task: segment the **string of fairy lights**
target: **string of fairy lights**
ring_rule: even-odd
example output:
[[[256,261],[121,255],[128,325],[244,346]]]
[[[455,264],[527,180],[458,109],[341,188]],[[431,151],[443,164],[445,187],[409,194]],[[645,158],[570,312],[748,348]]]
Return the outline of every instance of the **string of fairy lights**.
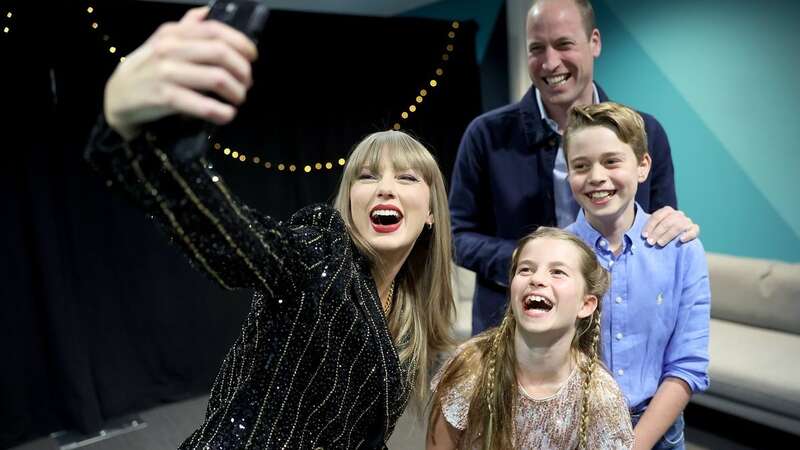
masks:
[[[346,164],[346,159],[342,156],[335,161],[320,161],[312,163],[284,162],[271,161],[240,149],[235,149],[220,142],[213,142],[212,148],[226,156],[243,163],[249,163],[267,170],[275,170],[279,172],[300,173],[306,173],[329,171]],[[425,84],[417,90],[413,101],[408,102],[409,106],[403,109],[396,117],[391,129],[400,131],[403,123],[411,119],[412,115],[420,110],[431,90],[440,86],[445,76],[445,68],[455,49],[456,36],[461,24],[457,21],[452,21],[448,30],[447,42],[434,69],[430,73],[430,79],[426,79]],[[111,37],[101,29],[94,5],[90,4],[86,7],[86,12],[89,18],[90,27],[99,34],[109,54],[116,56],[118,48],[112,41]],[[125,56],[121,56],[118,61],[125,62]],[[7,18],[12,18],[12,13],[8,12]]]
[[[14,16],[14,14],[12,10],[7,10],[3,16],[3,31],[4,35],[8,35],[12,31],[11,27],[12,23],[12,19]]]
[[[109,54],[115,55],[118,50],[116,46],[111,42],[110,36],[102,31],[99,23],[95,13],[95,7],[90,4],[86,9],[86,13],[88,14],[90,26],[94,31],[101,34],[101,38],[104,43],[107,47]],[[118,58],[120,62],[124,62],[126,57],[122,56]]]

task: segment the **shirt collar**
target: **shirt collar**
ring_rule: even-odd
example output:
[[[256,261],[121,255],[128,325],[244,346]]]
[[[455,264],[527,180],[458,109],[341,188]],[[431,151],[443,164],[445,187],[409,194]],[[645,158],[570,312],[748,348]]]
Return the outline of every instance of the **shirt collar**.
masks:
[[[625,233],[626,241],[626,245],[630,250],[631,254],[636,252],[637,248],[636,242],[640,245],[644,245],[643,242],[642,233],[644,228],[647,223],[650,216],[635,202],[634,214],[635,212],[634,222],[629,230]]]
[[[642,231],[648,220],[650,214],[645,213],[637,203],[635,203],[634,213],[635,215],[633,225],[623,234],[624,246],[623,252],[629,252],[634,255],[638,248],[637,243],[643,242]],[[575,224],[575,233],[586,242],[591,243],[594,249],[601,252],[609,253],[607,240],[589,223],[585,216],[583,209],[581,209],[578,214]]]
[[[551,129],[557,133],[562,134],[559,130],[558,124],[552,119],[548,115],[544,106],[541,99],[541,95],[538,89],[534,87],[536,101],[539,111],[540,115],[545,122]],[[593,89],[593,104],[600,103],[599,93],[596,85],[593,81],[592,85]]]

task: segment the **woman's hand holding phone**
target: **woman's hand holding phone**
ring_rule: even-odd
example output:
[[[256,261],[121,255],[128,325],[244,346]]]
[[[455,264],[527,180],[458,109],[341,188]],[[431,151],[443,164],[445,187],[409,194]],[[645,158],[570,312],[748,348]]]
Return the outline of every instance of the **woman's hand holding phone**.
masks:
[[[245,34],[216,20],[205,20],[209,12],[208,6],[189,10],[180,21],[165,23],[144,43],[119,64],[105,87],[104,113],[108,124],[127,140],[135,137],[146,124],[176,113],[201,119],[219,125],[228,123],[235,117],[238,105],[242,104],[252,83],[251,63],[257,58],[256,46]]]

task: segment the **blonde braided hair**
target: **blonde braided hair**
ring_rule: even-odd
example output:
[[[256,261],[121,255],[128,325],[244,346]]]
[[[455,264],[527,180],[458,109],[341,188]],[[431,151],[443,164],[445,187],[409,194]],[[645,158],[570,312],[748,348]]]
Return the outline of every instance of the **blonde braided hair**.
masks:
[[[517,389],[506,389],[507,386],[516,386],[516,364],[513,344],[516,322],[513,315],[507,314],[499,326],[485,331],[467,342],[445,368],[432,399],[429,420],[429,436],[433,433],[435,426],[441,415],[443,397],[449,390],[477,373],[477,377],[471,396],[467,418],[467,425],[461,439],[470,443],[469,448],[478,448],[500,450],[512,448],[513,420]]]
[[[581,419],[579,433],[578,449],[588,449],[587,445],[589,400],[589,395],[593,378],[593,374],[596,367],[599,356],[600,323],[601,315],[599,306],[593,314],[587,328],[582,331],[579,341],[588,330],[590,334],[589,339],[591,342],[587,359],[581,367],[584,374],[583,388],[581,405]],[[586,329],[591,328],[591,330]]]
[[[514,319],[506,315],[500,325],[492,340],[492,343],[488,358],[486,382],[486,403],[489,413],[486,421],[484,440],[484,449],[489,450],[492,448],[492,441],[495,433],[494,426],[494,419],[496,407],[497,393],[497,380],[495,374],[497,356],[499,347],[503,337],[509,327],[509,321]]]

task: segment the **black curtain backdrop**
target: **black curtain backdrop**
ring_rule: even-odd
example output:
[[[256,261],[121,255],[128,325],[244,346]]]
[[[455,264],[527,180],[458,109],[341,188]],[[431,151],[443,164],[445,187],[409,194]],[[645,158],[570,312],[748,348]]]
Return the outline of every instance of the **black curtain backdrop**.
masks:
[[[115,194],[81,160],[84,144],[101,106],[103,85],[121,55],[130,52],[162,22],[179,18],[186,8],[167,4],[113,0],[92,2],[64,0],[50,4],[12,0],[0,6],[0,30],[8,25],[10,31],[0,35],[2,111],[0,142],[3,158],[0,233],[0,348],[3,363],[0,372],[0,449],[55,431],[67,428],[87,433],[99,430],[108,419],[207,392],[224,354],[236,336],[249,304],[250,292],[225,292],[191,269],[183,255],[162,236],[149,218]],[[399,123],[430,147],[448,177],[460,137],[469,121],[480,112],[481,95],[474,47],[475,23],[462,23],[456,30],[446,21],[405,18],[379,18],[273,11],[260,44],[261,57],[255,68],[256,84],[238,119],[220,132],[219,142],[246,155],[244,163],[213,149],[209,157],[243,200],[280,219],[306,204],[331,201],[341,173],[339,162],[362,136]],[[414,103],[418,108],[406,121],[399,118]],[[421,105],[414,102],[422,87],[428,92]],[[438,87],[428,84],[435,77]]]

